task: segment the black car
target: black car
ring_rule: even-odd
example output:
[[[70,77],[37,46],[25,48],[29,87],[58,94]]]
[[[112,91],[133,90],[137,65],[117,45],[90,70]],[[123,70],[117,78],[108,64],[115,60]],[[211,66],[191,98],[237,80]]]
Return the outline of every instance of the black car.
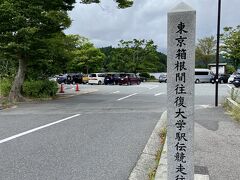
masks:
[[[228,83],[228,78],[231,76],[227,74],[219,74],[218,77],[218,82],[221,83]],[[216,81],[216,75],[212,78],[211,78],[210,82],[213,83],[217,82]]]
[[[240,87],[240,75],[236,75],[238,76],[234,77],[234,79],[232,83],[235,87]]]
[[[121,73],[110,73],[106,74],[104,81],[105,86],[106,85],[110,85],[108,84],[113,85],[118,85],[119,84],[120,74]]]
[[[83,75],[80,73],[67,73],[69,74],[60,75],[57,77],[57,81],[60,85],[62,83],[71,84],[78,83],[82,83],[82,79]]]
[[[59,76],[58,74],[56,81],[60,84],[68,82],[67,81],[67,74],[61,74]]]
[[[219,83],[228,83],[228,79],[230,76],[231,75],[225,74],[220,74],[219,77]]]

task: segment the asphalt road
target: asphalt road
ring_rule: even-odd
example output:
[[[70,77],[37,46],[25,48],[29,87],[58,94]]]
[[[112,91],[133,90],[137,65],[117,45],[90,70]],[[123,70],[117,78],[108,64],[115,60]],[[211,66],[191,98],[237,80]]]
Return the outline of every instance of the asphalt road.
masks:
[[[136,162],[162,113],[165,108],[166,96],[163,94],[156,95],[154,94],[166,92],[166,85],[159,86],[159,84],[143,84],[139,86],[83,86],[80,88],[97,88],[100,90],[95,93],[77,96],[71,98],[39,103],[33,103],[21,104],[18,108],[6,110],[0,112],[0,179],[9,180],[34,180],[32,179],[51,180],[55,179],[62,180],[74,179],[88,180],[92,179],[97,180],[127,179]],[[78,116],[65,120],[65,118],[80,114]],[[58,122],[60,119],[60,123],[49,125],[49,123]]]
[[[167,99],[166,94],[166,83],[144,83],[138,86],[96,86],[84,85],[80,88],[97,88],[98,91],[90,94],[82,95],[69,98],[37,103],[27,103],[19,105],[18,108],[0,111],[0,179],[7,180],[51,180],[55,179],[60,180],[123,180],[127,179],[136,162],[162,113],[166,108]],[[206,108],[214,106],[214,85],[210,84],[197,84],[195,93],[196,95],[195,99],[196,109],[202,110]],[[226,85],[220,85],[219,90],[220,98],[220,102],[230,88]],[[205,123],[206,128],[212,128],[211,124]]]

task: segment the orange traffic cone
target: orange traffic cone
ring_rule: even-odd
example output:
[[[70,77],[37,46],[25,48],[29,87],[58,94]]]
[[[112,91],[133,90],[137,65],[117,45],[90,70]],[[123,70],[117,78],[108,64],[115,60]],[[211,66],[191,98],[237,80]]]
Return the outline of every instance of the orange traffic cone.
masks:
[[[79,88],[78,82],[76,85],[76,91],[80,91]]]
[[[59,94],[60,93],[64,93],[64,88],[62,83],[61,85]]]

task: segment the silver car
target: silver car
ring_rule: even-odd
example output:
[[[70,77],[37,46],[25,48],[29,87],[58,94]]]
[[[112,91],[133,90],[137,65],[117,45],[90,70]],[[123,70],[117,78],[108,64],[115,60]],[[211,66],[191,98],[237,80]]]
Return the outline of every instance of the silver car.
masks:
[[[207,82],[211,83],[209,82],[213,83],[214,81],[214,74],[211,70],[207,69],[195,69],[195,83]]]
[[[167,80],[167,73],[161,73],[159,77],[159,82],[162,83],[160,82],[165,82],[166,84]]]

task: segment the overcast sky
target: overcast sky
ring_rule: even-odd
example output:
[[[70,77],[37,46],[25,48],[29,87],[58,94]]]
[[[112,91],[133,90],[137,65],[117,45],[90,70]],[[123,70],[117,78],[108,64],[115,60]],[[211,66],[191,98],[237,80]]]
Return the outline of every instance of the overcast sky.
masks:
[[[66,30],[66,34],[78,34],[88,38],[93,43],[98,47],[111,46],[109,45],[116,46],[120,39],[126,40],[130,40],[134,38],[141,39],[152,39],[158,47],[159,50],[165,53],[167,46],[166,40],[167,22],[167,12],[177,5],[179,3],[183,0],[134,0],[134,4],[131,8],[121,9],[116,8],[116,3],[112,0],[102,0],[101,4],[96,4],[84,5],[79,3],[75,3],[75,7],[69,14],[73,22],[70,28]],[[216,36],[217,14],[217,6],[218,0],[185,0],[184,2],[196,9],[197,13],[197,39],[212,35]],[[222,2],[221,31],[224,26],[235,26],[240,25],[240,0],[222,0]]]

